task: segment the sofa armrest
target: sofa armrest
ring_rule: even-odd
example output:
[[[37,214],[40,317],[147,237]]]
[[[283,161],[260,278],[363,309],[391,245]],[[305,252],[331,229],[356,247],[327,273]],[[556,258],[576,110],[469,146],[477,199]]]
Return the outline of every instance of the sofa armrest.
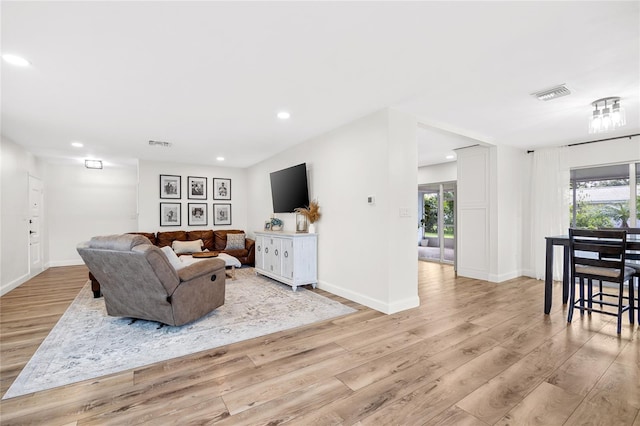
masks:
[[[202,261],[196,262],[183,268],[178,271],[178,275],[181,282],[186,282],[210,273],[216,270],[222,269],[224,274],[225,264],[224,260],[213,258],[209,259],[203,259]]]

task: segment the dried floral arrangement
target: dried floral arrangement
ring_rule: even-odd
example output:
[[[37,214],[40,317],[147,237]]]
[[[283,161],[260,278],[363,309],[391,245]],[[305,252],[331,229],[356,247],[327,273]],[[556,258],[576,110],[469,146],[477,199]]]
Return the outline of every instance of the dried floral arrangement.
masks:
[[[295,212],[300,214],[306,217],[309,223],[314,223],[320,219],[321,215],[319,209],[319,205],[317,200],[312,200],[306,208],[295,208]]]

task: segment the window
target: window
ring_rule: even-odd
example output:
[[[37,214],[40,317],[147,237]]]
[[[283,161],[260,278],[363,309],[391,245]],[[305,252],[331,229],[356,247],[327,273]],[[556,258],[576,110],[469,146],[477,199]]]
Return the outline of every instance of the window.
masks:
[[[631,227],[638,226],[638,201],[640,197],[640,186],[638,186],[638,179],[630,179],[640,174],[640,164],[620,164],[615,165],[572,170],[570,185],[572,196],[572,200],[570,208],[570,220],[573,227],[597,229],[604,227]],[[630,185],[634,182],[635,189]]]

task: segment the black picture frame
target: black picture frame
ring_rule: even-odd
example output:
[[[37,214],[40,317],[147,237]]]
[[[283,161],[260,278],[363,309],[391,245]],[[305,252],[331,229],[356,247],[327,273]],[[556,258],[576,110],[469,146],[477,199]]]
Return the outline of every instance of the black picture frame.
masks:
[[[223,178],[213,178],[213,200],[231,200],[231,179]]]
[[[181,203],[172,203],[160,202],[160,226],[181,226]]]
[[[160,199],[181,199],[181,176],[173,175],[166,175],[160,174]]]
[[[206,226],[208,223],[208,207],[207,203],[188,203],[188,226]]]
[[[188,199],[207,200],[207,178],[205,177],[188,176],[187,189]]]
[[[232,221],[231,204],[213,204],[213,222],[214,226],[231,225]]]

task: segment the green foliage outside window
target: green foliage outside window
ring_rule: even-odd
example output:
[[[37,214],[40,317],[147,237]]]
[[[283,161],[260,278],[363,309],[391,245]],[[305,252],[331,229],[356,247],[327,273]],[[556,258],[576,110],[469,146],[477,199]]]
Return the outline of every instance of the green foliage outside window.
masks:
[[[438,196],[435,194],[426,194],[424,198],[424,212],[423,217],[420,221],[420,225],[423,229],[423,237],[438,237]],[[454,232],[454,218],[455,210],[453,192],[444,192],[443,214],[444,228],[444,238],[453,238]]]

